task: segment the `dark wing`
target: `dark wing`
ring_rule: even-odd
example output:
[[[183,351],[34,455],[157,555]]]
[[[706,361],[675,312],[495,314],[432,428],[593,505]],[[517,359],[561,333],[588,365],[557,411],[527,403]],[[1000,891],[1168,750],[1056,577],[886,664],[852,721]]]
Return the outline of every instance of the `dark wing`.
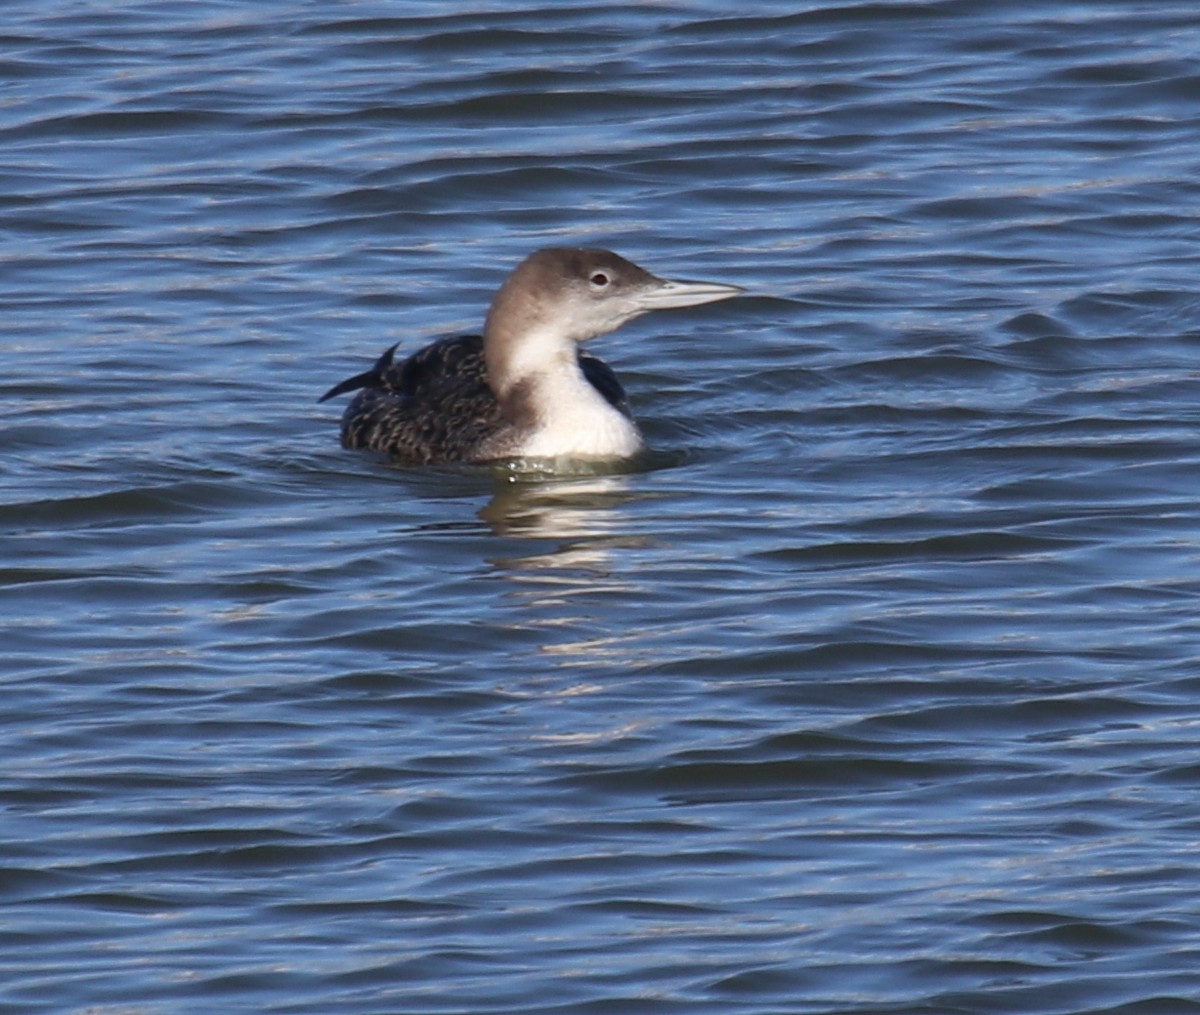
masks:
[[[628,405],[624,389],[616,375],[605,362],[589,353],[581,351],[578,357],[580,366],[585,377],[598,392],[605,398],[608,403],[627,417],[632,418]]]
[[[486,386],[486,365],[483,352],[483,338],[477,334],[440,339],[412,354],[397,367],[390,370],[385,378],[385,386],[399,394],[414,398],[436,398],[448,388],[458,390],[464,387]]]
[[[317,402],[324,402],[345,393],[367,387],[376,387],[410,396],[418,394],[421,390],[438,387],[448,377],[482,376],[485,369],[482,356],[482,336],[469,335],[439,340],[414,353],[397,366],[394,359],[398,343],[387,349],[369,370],[353,376],[334,386],[319,398]],[[604,361],[587,352],[579,351],[579,363],[585,377],[613,407],[628,415],[626,394],[617,376]]]
[[[341,382],[330,389],[317,400],[319,404],[339,395],[366,387],[384,386],[384,379],[392,366],[397,343],[385,351],[379,358],[370,370],[360,373]]]
[[[344,447],[379,451],[410,464],[425,464],[471,460],[484,439],[507,425],[487,381],[481,335],[443,338],[396,362],[394,346],[383,353],[370,370],[354,376],[331,388],[320,401],[353,391],[358,391],[342,417],[341,436]]]
[[[342,394],[364,388],[378,388],[405,396],[416,397],[427,395],[445,385],[447,380],[484,379],[485,375],[481,336],[469,335],[441,339],[419,350],[398,364],[394,360],[398,343],[387,349],[369,370],[346,379],[328,390],[317,402],[323,402]]]
[[[365,448],[385,452],[397,459],[416,464],[472,460],[483,444],[514,425],[506,419],[487,381],[482,336],[472,335],[438,339],[397,364],[394,345],[383,353],[371,368],[334,386],[318,400],[323,401],[351,391],[359,391],[342,418],[342,444],[348,448]],[[629,416],[624,390],[612,370],[599,358],[580,352],[579,363],[586,378],[612,406]]]

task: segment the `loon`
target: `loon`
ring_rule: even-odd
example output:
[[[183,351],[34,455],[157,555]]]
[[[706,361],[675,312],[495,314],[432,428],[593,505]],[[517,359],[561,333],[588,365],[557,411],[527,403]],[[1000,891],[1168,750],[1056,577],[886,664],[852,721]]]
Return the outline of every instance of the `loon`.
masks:
[[[609,250],[580,248],[548,248],[536,251],[519,264],[495,294],[481,334],[443,338],[396,362],[397,344],[386,350],[371,368],[332,387],[319,401],[358,390],[341,421],[342,446],[384,452],[400,463],[417,465],[521,459],[623,459],[643,449],[643,441],[618,378],[607,364],[578,346],[652,310],[698,305],[733,297],[744,290],[734,285],[663,280]]]

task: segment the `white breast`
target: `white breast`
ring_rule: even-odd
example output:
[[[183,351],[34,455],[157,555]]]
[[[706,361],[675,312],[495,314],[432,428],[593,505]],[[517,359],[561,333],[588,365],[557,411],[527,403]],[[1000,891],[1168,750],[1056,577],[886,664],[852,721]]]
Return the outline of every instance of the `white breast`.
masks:
[[[528,434],[522,436],[518,453],[525,457],[623,458],[633,455],[644,446],[637,427],[630,419],[612,407],[578,370],[542,375],[537,386],[538,423]]]

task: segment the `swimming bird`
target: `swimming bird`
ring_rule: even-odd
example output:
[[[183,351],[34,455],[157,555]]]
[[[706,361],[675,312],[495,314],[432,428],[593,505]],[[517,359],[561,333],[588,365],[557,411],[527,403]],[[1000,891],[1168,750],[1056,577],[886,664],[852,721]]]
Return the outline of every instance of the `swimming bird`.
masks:
[[[494,296],[481,334],[443,338],[396,362],[396,344],[383,353],[372,368],[332,387],[319,401],[358,390],[341,421],[343,447],[380,451],[405,464],[483,462],[504,459],[623,459],[641,450],[644,444],[619,381],[607,364],[578,346],[652,310],[698,305],[732,297],[743,291],[732,285],[664,280],[609,250],[583,248],[546,248],[529,255],[508,277]]]

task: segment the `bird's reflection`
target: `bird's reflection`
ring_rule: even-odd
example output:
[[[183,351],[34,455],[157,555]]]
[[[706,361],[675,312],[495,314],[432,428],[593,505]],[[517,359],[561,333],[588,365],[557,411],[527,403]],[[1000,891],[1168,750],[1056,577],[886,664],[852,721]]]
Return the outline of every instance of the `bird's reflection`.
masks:
[[[520,474],[499,477],[494,497],[479,513],[497,535],[533,538],[585,540],[598,539],[611,535],[619,524],[619,508],[634,498],[628,475],[610,474],[546,481]]]
[[[480,513],[497,535],[518,539],[527,550],[491,560],[492,567],[511,584],[503,600],[507,606],[506,627],[535,635],[540,655],[555,657],[555,668],[609,661],[633,633],[627,623],[613,625],[614,611],[620,613],[638,600],[642,586],[630,569],[627,551],[645,545],[647,538],[634,532],[635,516],[627,508],[647,494],[631,482],[631,476],[608,474],[537,482],[524,477],[499,482],[494,498]]]
[[[520,683],[505,687],[512,696],[562,703],[604,693],[611,682],[600,677],[635,665],[646,633],[642,621],[647,587],[642,577],[640,549],[651,541],[641,528],[644,518],[637,505],[652,494],[632,475],[605,475],[536,481],[525,478],[501,482],[491,503],[479,513],[514,551],[490,561],[495,573],[509,587],[494,601],[499,608],[493,619],[530,650]],[[629,717],[571,709],[559,714],[572,716],[583,725],[551,726],[534,738],[588,743],[623,739],[632,733]]]

